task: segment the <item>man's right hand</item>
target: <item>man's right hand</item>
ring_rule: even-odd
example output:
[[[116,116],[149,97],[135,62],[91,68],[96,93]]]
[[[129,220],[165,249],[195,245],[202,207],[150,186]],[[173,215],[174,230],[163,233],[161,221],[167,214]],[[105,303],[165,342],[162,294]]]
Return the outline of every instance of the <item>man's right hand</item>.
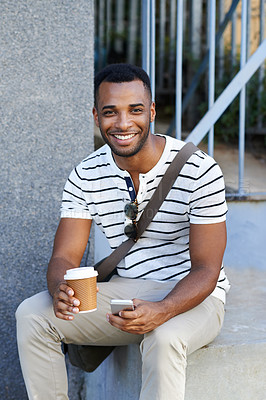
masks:
[[[66,283],[62,282],[58,286],[53,295],[53,306],[56,317],[65,320],[72,320],[75,318],[72,314],[76,314],[80,311],[79,310],[78,306],[80,305],[80,301],[76,298],[74,296],[74,292]]]
[[[67,218],[61,218],[55,237],[53,252],[48,266],[47,275],[47,287],[53,299],[54,312],[57,317],[64,320],[73,320],[73,314],[77,314],[79,311],[78,307],[80,303],[79,300],[74,297],[74,292],[66,283],[64,277],[66,270],[78,267],[80,264],[88,242],[92,220],[85,219]]]

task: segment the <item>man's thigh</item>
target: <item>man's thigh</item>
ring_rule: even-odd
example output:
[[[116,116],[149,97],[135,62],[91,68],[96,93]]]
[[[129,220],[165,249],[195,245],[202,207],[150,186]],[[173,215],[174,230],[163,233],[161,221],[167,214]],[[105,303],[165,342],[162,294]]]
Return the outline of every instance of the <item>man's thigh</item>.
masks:
[[[129,299],[136,297],[138,290],[138,286],[134,280],[124,279],[119,278],[106,283],[98,283],[99,288],[99,292],[97,296],[97,310],[93,312],[75,314],[73,321],[66,321],[56,317],[53,310],[52,298],[47,291],[39,293],[25,300],[19,307],[17,312],[32,324],[36,323],[43,328],[43,332],[50,333],[54,336],[55,340],[60,340],[66,343],[106,345],[124,345],[132,343],[140,343],[142,339],[142,335],[135,335],[120,331],[108,323],[105,315],[111,311],[110,306],[110,299],[114,298]]]
[[[99,289],[97,297],[97,311],[75,315],[73,321],[65,321],[56,317],[53,312],[52,299],[47,291],[38,294],[24,301],[20,307],[23,307],[23,312],[40,323],[42,321],[44,329],[55,330],[59,339],[67,343],[105,345],[124,345],[132,343],[139,343],[143,340],[143,335],[135,335],[120,331],[108,323],[105,315],[110,312],[110,300],[113,298],[128,299],[139,298],[144,300],[157,301],[162,300],[172,289],[175,285],[174,281],[166,282],[157,282],[141,279],[126,279],[115,276],[110,282],[98,283]],[[180,330],[180,334],[188,339],[188,349],[198,348],[198,337],[204,336],[204,327],[206,324],[207,338],[217,334],[219,330],[213,322],[217,320],[217,311],[215,306],[216,302],[221,303],[218,299],[207,300],[197,307],[168,321],[157,329],[164,330],[167,332]],[[208,324],[212,325],[211,333]]]
[[[164,343],[182,343],[186,350],[186,354],[189,354],[213,341],[220,331],[223,323],[224,315],[224,304],[218,299],[212,296],[209,296],[200,304],[194,308],[171,319],[151,332],[145,335],[145,339],[158,341],[159,344],[163,340]]]

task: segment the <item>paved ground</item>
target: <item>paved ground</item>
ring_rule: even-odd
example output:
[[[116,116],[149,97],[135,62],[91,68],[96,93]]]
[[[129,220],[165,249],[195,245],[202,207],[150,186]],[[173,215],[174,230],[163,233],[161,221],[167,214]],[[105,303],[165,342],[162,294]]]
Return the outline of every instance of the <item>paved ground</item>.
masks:
[[[226,267],[226,272],[231,284],[231,289],[228,294],[226,308],[227,312],[223,329],[223,334],[217,340],[218,346],[223,344],[232,345],[250,343],[265,342],[266,334],[266,318],[264,306],[266,302],[266,276],[265,271],[254,268],[248,268],[242,269],[240,274],[239,269],[230,268]]]

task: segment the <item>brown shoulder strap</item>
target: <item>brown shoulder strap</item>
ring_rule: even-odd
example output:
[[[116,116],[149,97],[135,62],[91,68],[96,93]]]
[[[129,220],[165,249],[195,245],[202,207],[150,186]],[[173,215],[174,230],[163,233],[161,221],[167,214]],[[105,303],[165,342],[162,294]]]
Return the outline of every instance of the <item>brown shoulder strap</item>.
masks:
[[[138,231],[137,240],[130,239],[126,240],[118,247],[96,267],[98,274],[98,281],[104,280],[107,276],[111,274],[118,264],[125,256],[135,243],[140,237],[148,226],[156,214],[174,183],[183,166],[193,153],[199,149],[192,143],[189,142],[179,151],[169,166],[149,202],[143,211],[142,215],[137,223]]]
[[[194,152],[198,150],[198,149],[193,143],[189,142],[179,151],[169,166],[166,172],[155,191],[149,202],[143,211],[142,215],[138,223],[138,232],[137,239],[141,236],[152,220],[158,211],[165,199],[186,162]]]

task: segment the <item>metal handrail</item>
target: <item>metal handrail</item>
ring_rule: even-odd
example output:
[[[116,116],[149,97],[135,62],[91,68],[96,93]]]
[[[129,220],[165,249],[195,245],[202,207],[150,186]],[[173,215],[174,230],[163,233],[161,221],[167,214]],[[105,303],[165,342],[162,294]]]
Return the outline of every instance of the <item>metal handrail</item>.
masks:
[[[186,139],[186,141],[191,141],[197,144],[203,139],[208,132],[210,139],[208,149],[211,156],[213,152],[213,128],[215,123],[240,92],[239,142],[239,183],[238,192],[234,196],[241,197],[252,195],[244,192],[244,166],[245,144],[245,110],[246,84],[257,70],[263,63],[266,58],[266,39],[262,41],[255,53],[246,62],[247,54],[247,30],[248,0],[242,0],[242,14],[241,51],[240,70],[220,95],[214,103],[214,74],[215,48],[219,42],[226,26],[232,17],[240,0],[233,0],[230,9],[226,15],[218,33],[215,36],[215,10],[213,6],[213,1],[209,0],[209,9],[211,13],[209,20],[209,49],[198,71],[194,77],[193,81],[183,101],[182,108],[180,102],[181,81],[182,75],[180,76],[182,65],[182,47],[180,44],[182,36],[182,29],[178,29],[177,43],[176,56],[177,54],[176,81],[176,94],[179,93],[179,97],[176,101],[177,108],[175,118],[171,123],[171,131],[176,125],[176,134],[180,139],[182,113],[186,108],[189,99],[194,92],[197,86],[201,75],[209,63],[209,74],[211,79],[209,81],[209,110]],[[143,12],[148,11],[149,17],[147,22],[155,25],[155,19],[150,18],[151,14],[155,15],[155,4],[153,0],[143,0]],[[149,69],[145,69],[149,73],[152,69],[151,56],[154,64],[154,49],[143,46],[143,55],[148,59]],[[177,10],[177,22],[180,17],[183,7],[183,0],[179,0]],[[149,28],[153,43],[155,43],[155,30],[152,26]],[[152,75],[152,80],[156,77]]]
[[[235,98],[257,70],[262,64],[266,58],[266,39],[265,39],[258,48],[249,59],[245,65],[236,75],[224,90],[220,96],[216,100],[212,107],[204,116],[201,120],[191,132],[186,139],[186,141],[192,141],[195,145],[199,144],[201,140],[205,137],[211,126],[219,119],[222,114]]]
[[[242,197],[258,195],[266,195],[266,192],[252,193],[248,193],[244,191],[244,155],[245,147],[244,149],[245,129],[245,88],[247,83],[261,65],[262,65],[266,58],[266,38],[264,40],[255,52],[245,64],[245,57],[242,61],[242,68],[228,85],[217,99],[213,105],[187,137],[185,141],[191,141],[195,144],[199,144],[201,140],[205,137],[210,128],[214,125],[226,109],[240,92],[240,112],[239,135],[239,183],[238,192],[234,194],[230,194],[230,197]],[[246,49],[245,44],[242,46]]]

